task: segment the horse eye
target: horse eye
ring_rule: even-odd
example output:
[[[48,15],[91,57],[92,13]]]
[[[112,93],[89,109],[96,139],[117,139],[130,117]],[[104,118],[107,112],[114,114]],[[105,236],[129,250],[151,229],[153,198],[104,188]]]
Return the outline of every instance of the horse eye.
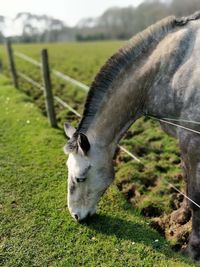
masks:
[[[77,177],[75,178],[78,183],[83,182],[87,179],[84,177],[82,177],[80,178]]]

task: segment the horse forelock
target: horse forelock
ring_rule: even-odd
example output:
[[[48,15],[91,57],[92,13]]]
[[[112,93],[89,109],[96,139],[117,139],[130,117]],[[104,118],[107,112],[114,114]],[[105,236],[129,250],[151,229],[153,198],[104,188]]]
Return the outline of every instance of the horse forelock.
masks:
[[[76,132],[68,142],[67,145],[67,150],[70,151],[77,151],[78,149],[78,141],[77,140],[78,136]]]

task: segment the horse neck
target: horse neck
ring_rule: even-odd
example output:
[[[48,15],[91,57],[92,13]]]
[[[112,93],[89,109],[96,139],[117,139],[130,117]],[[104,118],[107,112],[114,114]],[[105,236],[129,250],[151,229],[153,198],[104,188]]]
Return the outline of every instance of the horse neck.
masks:
[[[93,121],[88,130],[88,134],[94,142],[99,144],[102,146],[107,146],[111,145],[115,148],[119,141],[123,135],[134,121],[138,119],[142,114],[143,107],[144,101],[146,94],[144,87],[143,74],[140,72],[138,72],[138,64],[134,64],[134,65],[130,66],[121,73],[118,76],[115,81],[111,86],[108,91],[108,92],[104,97],[101,105],[93,120]]]

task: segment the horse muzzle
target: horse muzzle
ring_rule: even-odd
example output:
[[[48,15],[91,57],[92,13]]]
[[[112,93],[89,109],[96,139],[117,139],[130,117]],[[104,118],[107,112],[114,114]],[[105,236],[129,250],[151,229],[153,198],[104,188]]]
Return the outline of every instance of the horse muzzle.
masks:
[[[70,212],[72,217],[76,220],[76,221],[81,223],[82,222],[88,221],[90,217],[92,217],[96,212],[96,208],[94,208],[88,211],[84,209],[82,210],[72,211]]]

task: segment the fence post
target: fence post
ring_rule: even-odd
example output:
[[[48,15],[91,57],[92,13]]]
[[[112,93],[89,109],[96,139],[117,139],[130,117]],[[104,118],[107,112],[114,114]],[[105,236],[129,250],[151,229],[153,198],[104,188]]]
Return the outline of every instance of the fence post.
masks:
[[[46,106],[47,114],[50,125],[55,128],[57,127],[57,123],[56,118],[54,107],[54,101],[52,91],[51,81],[50,74],[48,58],[48,54],[47,49],[42,49],[41,53],[42,65],[42,72],[44,87],[44,94]]]
[[[13,52],[10,40],[8,38],[6,41],[7,55],[8,53],[9,66],[13,82],[14,87],[17,88],[18,88],[18,79],[16,69],[13,53]]]

